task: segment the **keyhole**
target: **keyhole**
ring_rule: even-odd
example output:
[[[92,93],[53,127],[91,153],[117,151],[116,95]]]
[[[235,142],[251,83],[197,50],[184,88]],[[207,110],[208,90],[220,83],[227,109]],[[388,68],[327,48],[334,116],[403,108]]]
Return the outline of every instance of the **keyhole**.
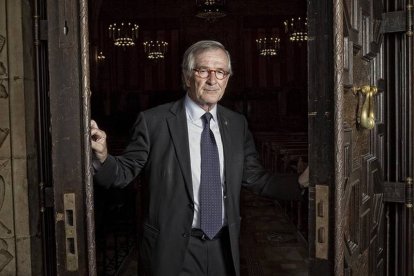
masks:
[[[65,24],[63,30],[64,34],[67,35],[69,30],[68,29],[67,22],[65,19]]]

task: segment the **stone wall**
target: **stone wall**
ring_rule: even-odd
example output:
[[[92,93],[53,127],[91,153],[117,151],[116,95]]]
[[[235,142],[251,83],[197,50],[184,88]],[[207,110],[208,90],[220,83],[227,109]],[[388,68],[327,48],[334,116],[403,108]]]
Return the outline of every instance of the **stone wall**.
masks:
[[[29,1],[23,0],[0,0],[0,275],[41,275],[41,245],[39,231],[39,218],[37,169],[35,137],[35,80],[32,26],[32,15]]]

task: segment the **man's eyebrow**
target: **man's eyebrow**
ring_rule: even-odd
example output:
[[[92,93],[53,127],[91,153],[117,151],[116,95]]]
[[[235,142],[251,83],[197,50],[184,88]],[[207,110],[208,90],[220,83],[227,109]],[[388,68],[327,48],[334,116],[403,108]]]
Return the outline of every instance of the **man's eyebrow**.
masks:
[[[227,70],[221,67],[216,67],[212,68],[208,66],[196,66],[195,68],[201,69],[205,69],[218,70],[226,71]]]

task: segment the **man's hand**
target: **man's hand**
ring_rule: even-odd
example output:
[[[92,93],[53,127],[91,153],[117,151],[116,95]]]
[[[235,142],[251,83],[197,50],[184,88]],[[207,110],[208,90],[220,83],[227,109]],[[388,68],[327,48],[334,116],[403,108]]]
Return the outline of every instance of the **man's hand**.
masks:
[[[106,159],[108,155],[106,139],[106,133],[98,128],[98,127],[97,123],[93,120],[91,120],[91,146],[95,154],[95,155],[102,164]]]
[[[298,180],[299,183],[302,188],[307,188],[309,185],[309,166],[308,166],[299,177]]]

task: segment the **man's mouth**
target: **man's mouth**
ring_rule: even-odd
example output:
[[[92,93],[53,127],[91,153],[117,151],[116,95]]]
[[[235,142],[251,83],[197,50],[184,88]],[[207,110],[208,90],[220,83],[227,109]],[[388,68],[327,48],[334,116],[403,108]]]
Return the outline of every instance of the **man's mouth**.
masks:
[[[218,91],[218,88],[204,88],[205,91],[210,92],[214,92]]]

